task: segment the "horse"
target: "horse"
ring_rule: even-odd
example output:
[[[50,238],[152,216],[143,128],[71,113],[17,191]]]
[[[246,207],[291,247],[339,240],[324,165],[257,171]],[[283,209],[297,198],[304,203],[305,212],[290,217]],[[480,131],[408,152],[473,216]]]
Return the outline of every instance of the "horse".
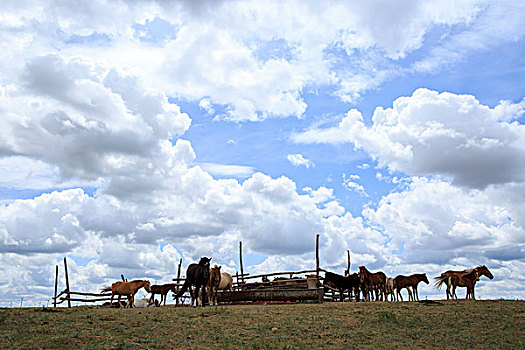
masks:
[[[471,271],[458,275],[453,275],[449,276],[450,283],[452,287],[452,298],[458,299],[455,291],[457,287],[466,287],[467,289],[466,295],[466,299],[475,299],[474,294],[474,287],[476,282],[480,280],[476,270],[472,269]]]
[[[476,275],[476,279],[473,280],[471,293],[468,288],[467,289],[467,297],[472,295],[475,300],[474,291],[475,284],[481,275],[488,277],[489,279],[493,279],[493,275],[485,265],[478,265],[472,269],[468,269],[461,271],[454,271],[450,270],[443,273],[438,277],[433,278],[436,280],[435,284],[435,288],[439,290],[443,284],[447,285],[446,295],[448,301],[449,297],[454,300],[454,296],[457,300],[457,295],[455,295],[455,288],[454,289],[454,293],[450,292],[451,287],[465,287],[469,286],[465,286],[454,284],[457,283],[463,284],[460,282],[462,281],[461,276],[475,271]],[[458,276],[455,278],[451,276]]]
[[[214,267],[210,269],[209,277],[207,287],[208,301],[210,305],[217,305],[217,290],[220,284],[221,278],[220,266],[215,265]]]
[[[340,301],[343,302],[344,300],[344,291],[347,290],[350,292],[353,292],[357,302],[360,300],[360,281],[359,277],[357,273],[351,274],[353,275],[344,276],[334,273],[326,271],[324,279],[324,285],[333,288],[338,289],[340,294]],[[327,291],[327,287],[325,287],[325,292]]]
[[[388,301],[388,297],[390,294],[391,298],[391,301],[397,301],[396,295],[395,292],[395,287],[394,278],[387,277],[386,280],[385,287],[386,301]]]
[[[363,295],[367,301],[371,299],[369,293],[370,292],[376,290],[376,299],[386,300],[385,286],[386,282],[386,275],[381,271],[374,273],[368,271],[365,266],[359,266],[359,275],[360,281],[363,287]]]
[[[220,283],[217,289],[220,290],[227,290],[231,291],[233,286],[233,279],[232,275],[226,272],[222,272],[221,274]]]
[[[143,287],[148,292],[150,292],[150,282],[146,280],[135,280],[128,282],[124,282],[118,281],[112,284],[112,286],[103,288],[102,291],[105,292],[111,290],[112,292],[110,303],[112,305],[114,294],[118,295],[118,302],[120,305],[120,300],[122,295],[126,295],[130,297],[129,307],[131,308],[134,307],[134,297],[138,290]]]
[[[196,307],[198,303],[199,295],[199,291],[201,288],[205,288],[209,279],[210,269],[210,264],[211,258],[202,257],[198,264],[194,263],[190,264],[187,269],[185,281],[182,288],[176,296],[176,298],[180,298],[188,289],[190,289],[191,301],[192,307]],[[204,307],[205,301],[205,294],[207,293],[202,293],[201,305]],[[195,286],[195,290],[192,290],[192,286]]]
[[[171,291],[174,293],[176,292],[176,288],[177,284],[171,283],[167,284],[159,285],[153,285],[149,288],[151,288],[151,294],[150,301],[154,303],[154,300],[155,294],[159,294],[161,297],[159,305],[160,306],[164,300],[164,306],[166,305],[167,295],[168,292]]]
[[[154,304],[154,302],[150,301],[152,300],[147,298],[143,298],[134,301],[134,307],[137,308],[147,308]]]
[[[424,282],[429,285],[428,279],[425,273],[421,274],[413,274],[409,276],[399,275],[394,278],[394,284],[396,287],[396,292],[399,301],[399,298],[402,302],[403,300],[401,292],[403,288],[407,289],[409,297],[409,302],[410,300],[414,301],[419,300],[418,292],[417,287],[420,282]],[[409,289],[412,288],[412,291]]]

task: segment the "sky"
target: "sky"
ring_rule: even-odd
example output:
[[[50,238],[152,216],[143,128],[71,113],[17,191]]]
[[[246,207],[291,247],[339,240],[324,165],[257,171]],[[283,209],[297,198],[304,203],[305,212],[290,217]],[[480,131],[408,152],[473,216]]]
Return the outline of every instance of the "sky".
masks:
[[[55,265],[60,264],[59,289],[65,288],[62,260],[67,257],[71,290],[93,292],[125,275],[129,279],[148,279],[154,283],[169,283],[176,275],[180,257],[184,267],[205,255],[229,273],[239,271],[239,240],[243,243],[244,271],[254,274],[315,268],[315,238],[319,233],[321,267],[342,274],[347,265],[346,251],[350,250],[353,273],[362,265],[390,276],[426,272],[430,279],[447,270],[487,265],[495,279],[480,278],[475,295],[482,299],[524,299],[525,293],[525,4],[521,1],[402,0],[346,1],[107,1],[4,1],[0,13],[0,307],[18,304],[23,297],[27,306],[49,303],[54,291]],[[420,286],[421,298],[445,298],[445,292],[435,290],[431,284]]]

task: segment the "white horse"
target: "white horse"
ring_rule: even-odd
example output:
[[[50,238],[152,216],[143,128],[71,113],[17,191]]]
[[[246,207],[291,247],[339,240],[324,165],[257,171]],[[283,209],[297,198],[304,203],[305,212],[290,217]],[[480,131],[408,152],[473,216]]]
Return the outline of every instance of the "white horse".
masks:
[[[388,301],[388,296],[391,295],[391,301],[397,301],[395,290],[394,278],[388,278],[387,276],[386,281],[385,287],[386,295],[386,301]]]

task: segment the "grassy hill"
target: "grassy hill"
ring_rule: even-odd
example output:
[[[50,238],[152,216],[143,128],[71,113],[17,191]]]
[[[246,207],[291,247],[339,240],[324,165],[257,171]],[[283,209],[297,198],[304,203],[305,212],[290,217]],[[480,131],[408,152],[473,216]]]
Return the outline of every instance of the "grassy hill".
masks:
[[[465,301],[461,300],[420,303],[409,302],[397,303],[353,303],[238,305],[198,308],[168,306],[159,308],[139,309],[106,309],[97,307],[10,309],[0,309],[0,347],[7,349],[101,349],[144,349],[167,348],[196,349],[279,349],[418,348],[505,348],[512,349],[525,348],[525,301]]]

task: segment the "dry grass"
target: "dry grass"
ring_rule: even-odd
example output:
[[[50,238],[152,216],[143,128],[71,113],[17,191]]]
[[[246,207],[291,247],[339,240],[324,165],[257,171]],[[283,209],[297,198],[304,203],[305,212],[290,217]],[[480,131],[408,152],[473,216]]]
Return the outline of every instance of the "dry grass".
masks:
[[[241,305],[199,308],[179,307],[168,307],[144,309],[106,309],[95,307],[77,307],[70,309],[0,309],[0,347],[8,349],[145,349],[166,348],[197,349],[287,349],[410,348],[505,348],[512,349],[525,348],[525,303],[517,301],[441,301],[435,304],[411,303],[342,303],[261,305]]]

